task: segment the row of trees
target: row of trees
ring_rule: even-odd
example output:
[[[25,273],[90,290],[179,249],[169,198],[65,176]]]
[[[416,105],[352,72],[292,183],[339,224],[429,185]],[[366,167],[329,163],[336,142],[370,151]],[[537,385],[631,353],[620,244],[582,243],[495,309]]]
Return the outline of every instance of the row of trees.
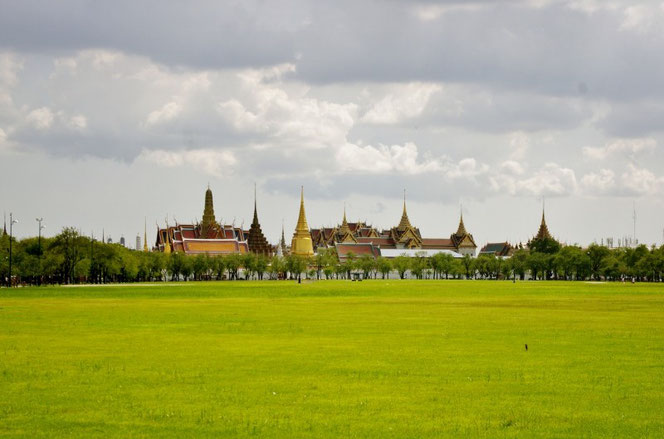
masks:
[[[44,283],[53,284],[127,282],[184,280],[291,279],[304,276],[321,279],[347,279],[357,274],[365,278],[386,278],[395,273],[401,278],[412,277],[420,279],[464,278],[503,279],[520,278],[578,280],[590,279],[614,280],[633,278],[642,281],[661,281],[664,277],[664,247],[650,249],[643,245],[635,248],[610,249],[595,244],[585,248],[574,246],[557,247],[555,251],[517,250],[510,259],[503,259],[490,255],[457,259],[450,255],[438,254],[432,257],[412,257],[401,256],[391,259],[349,255],[341,263],[334,249],[325,249],[311,258],[290,256],[269,258],[252,254],[234,254],[221,257],[213,257],[206,255],[187,256],[181,253],[164,254],[158,252],[148,253],[129,250],[118,244],[106,244],[80,235],[74,228],[66,228],[53,238],[29,238],[12,242],[13,282],[38,285]],[[9,236],[5,235],[0,238],[0,277],[6,285],[9,279]]]

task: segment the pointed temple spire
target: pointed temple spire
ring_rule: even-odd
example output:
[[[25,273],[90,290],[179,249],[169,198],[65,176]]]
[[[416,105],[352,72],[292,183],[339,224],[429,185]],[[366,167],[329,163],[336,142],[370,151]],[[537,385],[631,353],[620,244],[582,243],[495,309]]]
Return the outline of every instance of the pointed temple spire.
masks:
[[[307,256],[313,255],[313,245],[309,228],[307,223],[304,204],[303,191],[303,186],[301,189],[301,200],[298,220],[292,240],[291,251],[294,255]]]
[[[342,234],[351,233],[350,228],[347,221],[346,212],[346,206],[344,202],[344,208],[343,219],[342,224],[339,230]]]
[[[540,227],[536,236],[535,239],[553,239],[548,229],[545,218],[545,213],[544,204],[543,206],[542,213],[542,217]]]
[[[254,193],[254,211],[253,220],[249,231],[248,242],[249,250],[253,253],[268,256],[271,254],[271,247],[268,242],[263,233],[258,219],[257,210],[257,203],[256,186],[255,184]]]
[[[283,257],[286,252],[285,234],[284,231],[284,222],[282,218],[282,231],[280,240],[277,246],[276,255],[280,257]]]
[[[413,228],[410,222],[407,214],[406,201],[406,191],[404,188],[404,190],[403,213],[399,224],[397,228],[399,231],[403,231],[409,228]]]
[[[213,203],[213,197],[212,192],[208,183],[208,187],[205,194],[205,202],[204,211],[201,224],[201,236],[206,237],[209,231],[216,225]]]
[[[464,224],[463,219],[463,211],[461,206],[460,211],[461,209],[460,216],[460,220],[457,232],[456,233],[457,236],[463,236],[467,235],[467,231]]]

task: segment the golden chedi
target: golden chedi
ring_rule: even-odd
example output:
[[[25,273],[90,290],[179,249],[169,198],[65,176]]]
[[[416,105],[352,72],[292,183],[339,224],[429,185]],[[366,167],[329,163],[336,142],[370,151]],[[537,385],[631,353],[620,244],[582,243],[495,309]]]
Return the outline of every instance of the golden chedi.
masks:
[[[311,234],[307,222],[305,213],[303,193],[303,187],[301,193],[301,200],[298,220],[292,240],[291,249],[291,254],[302,256],[311,256],[314,254]]]

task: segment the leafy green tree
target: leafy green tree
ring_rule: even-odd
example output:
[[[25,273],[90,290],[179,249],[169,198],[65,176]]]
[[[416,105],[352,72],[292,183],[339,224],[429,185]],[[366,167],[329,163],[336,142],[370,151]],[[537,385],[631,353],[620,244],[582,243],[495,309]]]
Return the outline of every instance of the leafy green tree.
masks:
[[[362,255],[357,259],[356,266],[363,274],[363,278],[368,278],[370,273],[375,267],[375,261],[373,256],[367,255]]]
[[[604,259],[610,254],[610,250],[606,247],[595,244],[591,244],[587,250],[587,254],[590,259],[590,269],[592,277],[596,280],[599,279]]]
[[[84,248],[85,240],[74,227],[66,227],[55,238],[51,244],[49,250],[61,256],[62,260],[62,264],[60,268],[62,283],[71,284],[75,279],[75,270],[76,266],[84,257]]]
[[[185,257],[182,253],[178,252],[174,252],[170,254],[168,262],[167,269],[171,277],[171,281],[176,281],[180,279],[180,275],[183,274],[183,268],[185,263],[184,261]]]
[[[404,279],[406,272],[410,269],[411,263],[410,258],[404,255],[400,255],[392,259],[391,263],[393,268],[398,272],[400,279]]]
[[[210,267],[217,280],[222,280],[227,268],[226,263],[225,257],[219,255],[211,258]]]
[[[530,251],[533,253],[556,254],[560,250],[561,246],[559,242],[554,239],[550,238],[543,238],[541,239],[533,239],[529,244]]]
[[[243,255],[242,260],[242,265],[244,268],[245,275],[245,279],[249,279],[253,277],[253,276],[257,271],[256,263],[257,261],[257,256],[253,253],[248,253]]]
[[[392,269],[392,265],[389,259],[382,257],[378,257],[376,261],[376,266],[378,270],[381,274],[382,275],[382,279],[386,279],[389,275]]]
[[[414,276],[418,279],[423,279],[425,272],[429,267],[428,259],[421,255],[416,255],[415,257],[411,258],[410,263],[410,269]]]
[[[230,254],[225,257],[225,264],[228,274],[229,280],[237,280],[239,270],[242,266],[243,260],[242,256],[239,254]]]
[[[267,271],[268,265],[268,258],[264,255],[261,254],[256,256],[255,265],[254,264],[255,271],[259,280],[263,280],[264,275]]]
[[[210,265],[210,256],[206,253],[201,253],[193,256],[192,261],[192,267],[193,275],[195,280],[202,280],[207,276]]]
[[[474,277],[475,271],[475,266],[473,258],[468,254],[465,254],[461,260],[461,261],[466,279],[470,279],[472,274],[473,278]]]
[[[547,257],[545,253],[537,252],[531,252],[528,257],[526,265],[530,271],[533,279],[538,279],[536,278],[544,279],[546,278],[547,264]]]
[[[309,264],[309,259],[303,256],[295,255],[290,255],[285,259],[287,260],[286,264],[291,275],[295,277],[300,282],[302,273],[306,271]]]
[[[284,258],[276,255],[271,258],[268,268],[268,272],[272,279],[278,279],[282,274],[285,278],[285,271],[286,271]]]
[[[512,273],[517,276],[524,281],[526,272],[529,268],[528,260],[529,258],[529,252],[524,249],[519,249],[515,251],[510,259],[510,264]]]

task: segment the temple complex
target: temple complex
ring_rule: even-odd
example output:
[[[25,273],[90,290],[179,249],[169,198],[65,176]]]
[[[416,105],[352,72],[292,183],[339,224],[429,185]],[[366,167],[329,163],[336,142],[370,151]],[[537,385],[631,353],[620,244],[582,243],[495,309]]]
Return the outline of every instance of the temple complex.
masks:
[[[468,254],[474,257],[477,247],[472,235],[467,232],[461,215],[457,231],[448,238],[423,238],[418,228],[413,226],[408,216],[405,195],[404,196],[402,215],[398,225],[386,230],[379,231],[363,222],[347,222],[345,208],[341,225],[330,228],[311,229],[311,234],[315,249],[331,247],[335,247],[340,255],[350,252],[356,255],[366,254],[375,256],[380,255],[382,250],[388,250],[385,254],[392,254],[391,250],[402,251],[409,250],[418,251],[449,251],[463,255]]]
[[[291,254],[299,256],[312,256],[314,253],[311,234],[307,222],[305,213],[303,193],[303,187],[301,190],[301,200],[298,220],[292,240],[291,249]]]
[[[212,190],[208,187],[205,196],[205,203],[202,221],[197,224],[178,224],[158,229],[154,250],[161,251],[165,253],[180,252],[187,254],[200,254],[221,255],[235,253],[246,253],[250,251],[247,239],[248,232],[244,231],[239,227],[232,225],[223,225],[215,221]]]

